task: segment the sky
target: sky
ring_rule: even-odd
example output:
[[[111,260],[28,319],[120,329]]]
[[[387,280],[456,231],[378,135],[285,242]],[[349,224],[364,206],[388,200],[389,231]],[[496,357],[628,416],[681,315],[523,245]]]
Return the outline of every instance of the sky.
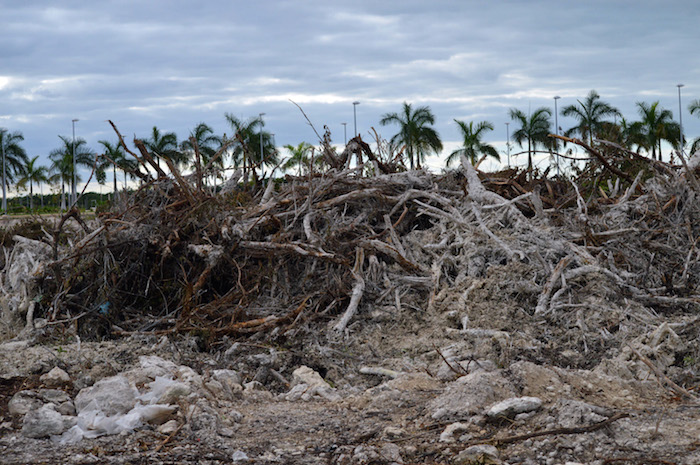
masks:
[[[107,120],[113,120],[127,141],[148,136],[153,126],[176,133],[181,141],[200,121],[209,124],[217,134],[231,133],[224,116],[227,112],[244,119],[265,113],[265,129],[274,134],[277,146],[319,141],[293,101],[300,105],[320,133],[327,124],[335,143],[344,144],[343,123],[347,123],[348,140],[354,131],[353,102],[357,101],[357,131],[368,141],[372,126],[388,140],[399,128],[378,125],[383,114],[400,111],[402,102],[431,107],[446,153],[430,160],[434,170],[444,165],[445,156],[459,145],[459,132],[454,120],[491,122],[495,129],[484,138],[504,154],[509,109],[534,110],[544,105],[554,110],[554,96],[559,96],[558,109],[583,99],[593,88],[629,120],[638,119],[636,101],[658,102],[678,117],[678,83],[685,84],[681,91],[684,132],[688,138],[700,137],[700,118],[688,114],[687,105],[700,97],[700,5],[696,0],[482,1],[362,1],[222,1],[147,0],[131,1],[0,1],[0,126],[25,135],[23,146],[30,157],[37,155],[48,166],[48,153],[61,145],[58,135],[72,137],[72,120],[76,118],[75,131],[95,151],[101,150],[99,140],[117,141]],[[575,120],[558,116],[558,124],[565,130],[575,125]],[[513,164],[526,164],[526,155],[513,160]]]

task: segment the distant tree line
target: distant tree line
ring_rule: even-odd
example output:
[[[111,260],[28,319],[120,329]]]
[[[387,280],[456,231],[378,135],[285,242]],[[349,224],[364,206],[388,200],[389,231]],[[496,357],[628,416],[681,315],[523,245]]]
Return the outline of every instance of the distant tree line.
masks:
[[[158,162],[164,158],[182,171],[209,165],[210,170],[204,174],[206,182],[214,186],[223,179],[225,168],[241,168],[247,181],[249,175],[256,183],[266,168],[277,167],[300,175],[311,168],[312,159],[322,170],[322,157],[313,158],[316,148],[307,142],[282,147],[288,152],[283,161],[261,115],[243,120],[226,112],[225,119],[231,130],[230,135],[217,136],[208,124],[201,122],[181,141],[174,132],[165,132],[155,126],[142,141]],[[22,145],[24,138],[21,132],[0,128],[0,147],[5,163],[0,167],[3,183],[3,205],[9,188],[28,192],[28,208],[34,211],[36,189],[48,185],[60,190],[60,209],[65,210],[69,204],[66,193],[72,185],[84,181],[74,167],[92,169],[96,181],[104,185],[110,176],[113,191],[118,193],[120,180],[124,188],[139,166],[119,142],[100,140],[100,151],[88,147],[84,139],[59,136],[60,145],[49,153],[50,166],[38,165],[38,156],[28,157]],[[585,98],[561,109],[560,116],[573,118],[578,124],[562,132],[565,137],[577,136],[592,147],[597,139],[606,140],[638,153],[645,153],[653,159],[662,161],[662,143],[666,142],[676,151],[687,145],[687,140],[681,137],[681,127],[673,118],[672,112],[661,107],[659,102],[636,102],[638,121],[629,121],[615,107],[604,101],[594,89]],[[379,121],[379,125],[399,127],[387,143],[388,151],[408,169],[421,169],[428,155],[443,151],[442,139],[434,128],[436,118],[429,106],[415,107],[405,101],[400,111],[384,114]],[[539,151],[557,153],[562,142],[552,137],[552,109],[541,107],[527,113],[517,108],[509,109],[509,115],[514,124],[512,139],[528,156],[528,173],[533,171],[533,156]],[[463,121],[454,119],[460,133],[461,145],[445,157],[447,168],[464,156],[472,165],[484,158],[501,159],[498,151],[484,140],[487,133],[495,129],[490,121]],[[688,107],[690,114],[700,117],[700,100],[693,100]],[[700,137],[691,143],[691,153],[700,148]],[[43,189],[40,195],[40,206],[44,205]],[[214,158],[221,151],[223,156]]]

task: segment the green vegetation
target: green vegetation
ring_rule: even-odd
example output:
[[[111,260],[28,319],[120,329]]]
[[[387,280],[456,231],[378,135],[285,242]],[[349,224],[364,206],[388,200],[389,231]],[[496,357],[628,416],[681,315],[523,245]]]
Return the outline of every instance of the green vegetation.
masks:
[[[22,177],[17,182],[17,186],[20,190],[25,189],[27,184],[29,185],[29,194],[30,210],[34,210],[33,195],[33,189],[34,183],[46,182],[48,179],[48,171],[46,167],[37,165],[38,155],[29,160],[27,163],[22,169]],[[41,205],[43,208],[43,195],[41,198]]]
[[[526,140],[527,144],[528,164],[528,173],[531,178],[533,169],[532,159],[532,155],[539,145],[545,148],[552,143],[549,137],[551,130],[550,118],[552,113],[551,110],[545,107],[540,107],[528,116],[522,111],[514,108],[510,110],[510,118],[520,124],[520,128],[515,131],[512,135],[513,140],[522,148]]]
[[[604,131],[607,122],[603,118],[614,116],[622,116],[618,110],[607,103],[600,100],[600,96],[595,90],[591,90],[584,101],[578,100],[578,105],[570,105],[561,109],[561,116],[574,117],[580,124],[571,128],[564,133],[567,137],[578,134],[592,146],[594,136],[598,136]]]
[[[651,151],[652,159],[657,159],[657,148],[658,150],[658,160],[662,161],[661,146],[661,142],[665,140],[670,143],[676,148],[679,146],[680,134],[680,128],[679,124],[673,121],[673,116],[671,111],[659,107],[659,102],[657,101],[650,104],[643,102],[638,102],[637,105],[641,119],[639,128],[644,142],[642,145],[647,152]]]
[[[76,194],[77,187],[75,183],[80,182],[81,178],[79,174],[74,172],[74,167],[81,167],[92,168],[95,158],[91,149],[87,148],[85,139],[80,138],[73,140],[67,137],[59,136],[62,143],[62,147],[52,150],[49,155],[49,159],[53,162],[50,169],[51,175],[50,182],[61,185],[61,209],[66,210],[65,187],[67,183],[71,188],[72,195]]]
[[[688,107],[690,114],[700,117],[700,99],[696,99],[691,102]],[[700,136],[694,140],[691,149],[691,153],[695,152],[695,151],[700,149]]]
[[[306,142],[302,142],[295,146],[288,144],[283,147],[288,150],[290,154],[290,156],[282,166],[283,169],[288,170],[296,168],[298,169],[297,175],[302,176],[302,168],[306,168],[308,172],[310,165],[309,153],[315,148],[312,145]]]
[[[172,132],[161,134],[161,131],[155,126],[153,126],[150,138],[143,140],[146,146],[150,152],[156,155],[158,162],[160,158],[167,158],[175,164],[178,165],[184,165],[186,162],[185,156],[177,149],[179,148],[176,134]]]
[[[261,116],[252,118],[245,121],[236,117],[226,112],[225,117],[234,132],[234,139],[232,147],[232,161],[235,167],[242,164],[245,180],[250,170],[257,184],[257,174],[256,169],[260,167],[261,173],[265,166],[271,167],[276,165],[280,161],[272,140],[272,135],[268,132],[263,130],[265,123]]]
[[[127,179],[127,175],[132,171],[136,169],[136,161],[132,158],[127,157],[123,147],[120,143],[113,143],[103,140],[98,141],[102,146],[104,150],[101,159],[100,170],[104,172],[111,167],[113,172],[113,192],[118,193],[117,174],[117,168],[122,169],[124,176],[124,185],[126,188]]]
[[[475,127],[474,122],[467,123],[454,119],[460,130],[463,141],[462,147],[452,152],[448,157],[445,164],[448,166],[459,157],[465,155],[472,165],[476,165],[479,155],[488,156],[500,161],[500,156],[495,148],[489,144],[484,143],[482,139],[485,132],[494,130],[493,126],[490,122],[484,121],[477,123]]]
[[[442,142],[439,135],[431,126],[435,124],[435,117],[428,106],[419,107],[414,111],[411,104],[404,102],[401,113],[386,113],[380,121],[380,125],[398,124],[400,128],[399,132],[391,138],[391,142],[394,146],[403,145],[407,153],[411,169],[420,169],[427,155],[431,153],[436,153],[442,150]]]

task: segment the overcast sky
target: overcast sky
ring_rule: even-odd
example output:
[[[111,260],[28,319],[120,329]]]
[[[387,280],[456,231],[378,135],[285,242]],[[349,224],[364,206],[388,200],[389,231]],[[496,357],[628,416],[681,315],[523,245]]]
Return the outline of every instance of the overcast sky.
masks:
[[[659,102],[678,116],[678,83],[682,83],[683,121],[686,135],[700,137],[700,118],[688,115],[687,104],[700,96],[700,5],[697,0],[677,1],[437,1],[203,1],[0,1],[0,126],[23,132],[28,155],[45,157],[61,144],[57,135],[71,136],[71,120],[77,117],[76,134],[98,151],[100,139],[117,140],[106,120],[112,119],[129,142],[134,136],[147,137],[154,124],[164,131],[175,131],[181,140],[197,123],[206,122],[219,134],[230,133],[223,115],[228,112],[244,119],[265,112],[266,129],[275,134],[277,145],[318,142],[313,132],[290,99],[300,104],[321,133],[324,124],[332,130],[334,142],[343,144],[343,122],[348,123],[348,139],[353,131],[353,100],[361,102],[357,109],[357,129],[367,141],[372,125],[387,139],[397,131],[394,127],[378,127],[378,120],[387,112],[399,111],[403,101],[430,106],[437,118],[436,127],[447,147],[453,149],[460,136],[453,119],[493,122],[496,129],[485,138],[503,150],[509,108],[554,107],[553,96],[560,95],[559,107],[575,103],[593,89],[631,120],[637,119],[635,101]],[[566,129],[575,123],[559,116],[559,125]]]

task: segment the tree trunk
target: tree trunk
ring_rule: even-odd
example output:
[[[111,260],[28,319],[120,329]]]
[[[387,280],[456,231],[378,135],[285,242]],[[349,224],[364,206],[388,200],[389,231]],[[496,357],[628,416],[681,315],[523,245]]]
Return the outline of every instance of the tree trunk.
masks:
[[[533,170],[532,161],[531,142],[529,138],[528,139],[528,178],[531,182],[532,178],[532,168]]]

